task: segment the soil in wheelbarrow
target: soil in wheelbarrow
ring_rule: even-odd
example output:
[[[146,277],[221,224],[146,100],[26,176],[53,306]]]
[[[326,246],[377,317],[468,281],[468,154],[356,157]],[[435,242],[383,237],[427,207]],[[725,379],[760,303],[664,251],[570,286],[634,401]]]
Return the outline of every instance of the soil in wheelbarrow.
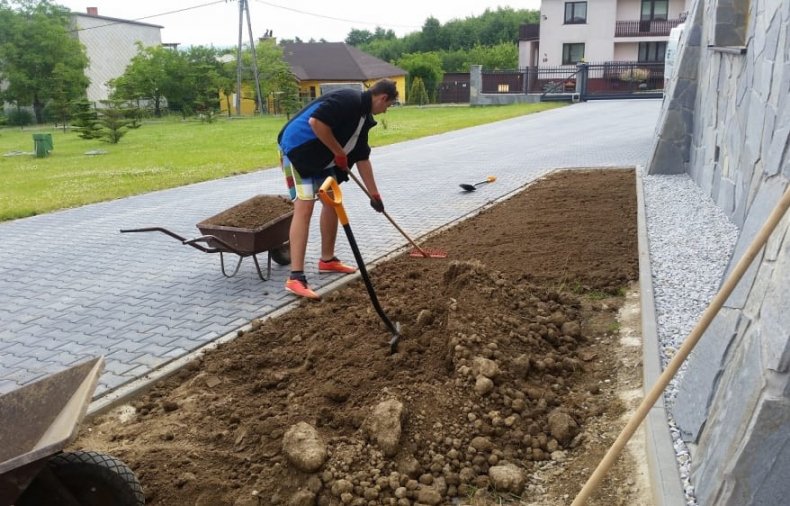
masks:
[[[219,226],[255,230],[284,215],[293,211],[293,203],[284,197],[268,195],[258,195],[240,204],[236,205],[229,209],[207,219],[202,222],[203,225]]]
[[[621,344],[621,335],[635,330],[620,308],[634,306],[633,283],[637,276],[636,200],[633,169],[557,171],[516,195],[426,242],[425,246],[449,251],[447,259],[420,259],[404,255],[371,269],[371,278],[387,315],[402,324],[404,337],[396,354],[389,355],[389,336],[359,280],[277,318],[253,322],[252,330],[208,353],[130,402],[83,425],[77,446],[110,452],[131,466],[143,484],[149,505],[267,505],[570,504],[619,432],[640,388],[640,346]],[[638,445],[624,454],[590,503],[601,505],[650,504]]]

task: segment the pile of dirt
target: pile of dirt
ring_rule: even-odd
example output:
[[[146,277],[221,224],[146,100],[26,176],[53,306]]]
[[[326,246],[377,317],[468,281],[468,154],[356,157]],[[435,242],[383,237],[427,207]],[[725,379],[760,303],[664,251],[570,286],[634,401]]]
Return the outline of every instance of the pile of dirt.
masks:
[[[633,170],[560,171],[528,187],[524,192],[431,239],[425,246],[449,250],[448,259],[419,259],[403,256],[376,267],[370,275],[388,318],[401,324],[403,339],[396,354],[389,354],[389,336],[359,280],[278,318],[253,322],[253,330],[215,349],[124,407],[85,424],[75,446],[105,451],[125,461],[138,475],[150,504],[251,505],[499,504],[503,502],[565,505],[579,489],[619,430],[624,407],[618,398],[621,353],[616,337],[616,312],[627,284],[637,278],[636,207]],[[614,470],[614,479],[598,495],[595,504],[635,504],[638,491],[625,463]]]

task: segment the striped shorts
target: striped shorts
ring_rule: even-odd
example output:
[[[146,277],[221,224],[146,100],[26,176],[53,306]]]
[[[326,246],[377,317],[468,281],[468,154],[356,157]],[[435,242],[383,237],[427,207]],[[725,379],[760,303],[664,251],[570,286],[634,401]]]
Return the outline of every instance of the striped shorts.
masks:
[[[293,167],[289,159],[283,154],[281,154],[281,168],[285,177],[289,195],[292,200],[316,200],[320,187],[330,173],[323,176],[315,177],[302,177]]]

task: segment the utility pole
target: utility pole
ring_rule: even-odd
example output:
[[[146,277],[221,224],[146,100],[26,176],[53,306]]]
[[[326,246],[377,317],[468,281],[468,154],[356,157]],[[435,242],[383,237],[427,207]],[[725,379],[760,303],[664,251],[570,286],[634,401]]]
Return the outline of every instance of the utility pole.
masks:
[[[246,14],[248,31],[252,57],[252,68],[256,87],[258,108],[259,112],[263,113],[261,91],[255,46],[255,42],[251,26],[249,7],[247,0],[239,0],[239,17],[238,36],[237,59],[237,72],[236,95],[235,105],[237,117],[241,115],[242,79],[242,68],[243,27],[244,15]]]

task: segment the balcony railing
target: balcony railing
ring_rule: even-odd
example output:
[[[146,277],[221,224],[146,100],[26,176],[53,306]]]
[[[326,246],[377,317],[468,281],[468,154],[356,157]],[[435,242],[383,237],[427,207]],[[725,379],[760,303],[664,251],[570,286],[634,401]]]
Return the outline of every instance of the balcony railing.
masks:
[[[684,21],[680,19],[674,19],[671,20],[635,21],[616,21],[615,32],[615,37],[645,37],[668,36],[671,29],[677,26]]]
[[[519,27],[519,40],[530,41],[534,41],[539,40],[540,36],[540,24],[521,24]]]

